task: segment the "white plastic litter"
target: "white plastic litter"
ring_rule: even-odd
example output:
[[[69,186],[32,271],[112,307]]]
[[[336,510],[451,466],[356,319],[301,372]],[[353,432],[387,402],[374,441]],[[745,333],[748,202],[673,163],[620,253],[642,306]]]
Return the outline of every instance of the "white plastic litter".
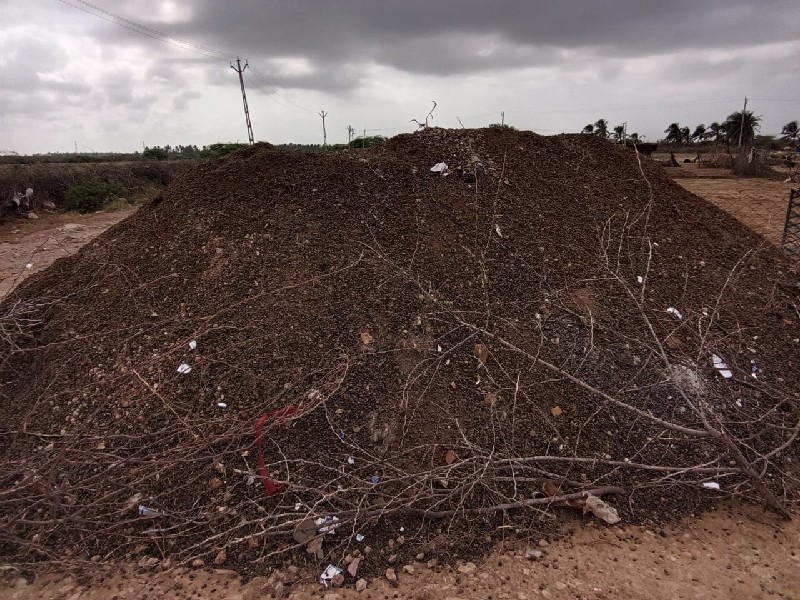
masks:
[[[219,402],[215,405],[219,408],[223,409],[227,409],[227,403],[223,402]]]
[[[317,527],[317,530],[319,534],[335,533],[336,529],[340,525],[338,517],[332,516],[327,516],[325,517],[317,518],[314,522]]]
[[[441,173],[443,175],[449,172],[447,164],[443,162],[440,162],[435,165],[431,168],[431,172]]]
[[[721,488],[720,487],[719,483],[711,481],[712,482],[703,482],[703,487],[709,489],[719,490]]]
[[[347,463],[350,465],[354,465],[355,463],[355,461],[353,457],[348,457],[347,459]]]
[[[722,358],[715,354],[712,354],[712,362],[713,366],[717,369],[721,376],[726,379],[731,379],[733,375],[728,366],[722,359]]]
[[[177,372],[181,374],[186,374],[190,373],[192,369],[191,366],[185,363],[183,363],[177,368]]]
[[[641,276],[637,276],[637,281],[640,285],[643,284],[644,278]]]
[[[138,514],[141,516],[151,517],[160,516],[160,511],[151,508],[143,505],[138,505]]]
[[[495,224],[494,229],[497,235],[502,238],[503,236],[499,224]]]
[[[25,265],[25,269],[31,269],[33,267],[33,263],[28,263]]]
[[[364,535],[359,533],[355,537],[357,542],[362,542],[365,538],[365,536]]]
[[[680,320],[682,319],[682,315],[677,309],[673,307],[670,307],[666,309],[667,313],[671,314]]]
[[[192,340],[189,342],[189,346],[190,350],[195,350],[197,346],[197,342],[196,340]]]
[[[332,579],[343,572],[343,570],[330,563],[320,576],[320,583],[327,588],[329,585]]]

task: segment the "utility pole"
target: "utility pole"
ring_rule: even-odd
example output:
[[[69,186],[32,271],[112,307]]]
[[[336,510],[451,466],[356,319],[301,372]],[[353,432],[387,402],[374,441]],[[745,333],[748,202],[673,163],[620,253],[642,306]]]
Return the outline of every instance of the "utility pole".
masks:
[[[232,69],[238,73],[240,84],[243,101],[243,105],[248,133],[249,142],[252,146],[254,143],[254,138],[249,111],[246,95],[243,77],[243,73],[249,66],[247,60],[243,68],[241,65],[240,58],[237,56],[236,66],[230,65]]]
[[[349,125],[347,126],[348,134],[348,146],[350,146],[355,131],[353,127]]]
[[[742,113],[742,117],[740,126],[740,130],[738,143],[738,147],[741,147],[742,143],[743,130],[744,126],[745,119],[745,115],[747,104],[747,99],[745,96],[744,101],[744,105]]]
[[[326,117],[328,113],[326,111],[322,110],[318,113],[320,115],[322,119],[323,131],[323,146],[324,148],[327,144],[327,139],[325,121],[325,117]]]
[[[504,126],[504,111],[501,111],[501,126]]]
[[[366,129],[363,130],[362,141],[362,148],[366,147],[365,146],[366,134]]]
[[[75,154],[79,153],[78,152],[78,148],[77,141],[75,141],[74,144],[75,150]]]

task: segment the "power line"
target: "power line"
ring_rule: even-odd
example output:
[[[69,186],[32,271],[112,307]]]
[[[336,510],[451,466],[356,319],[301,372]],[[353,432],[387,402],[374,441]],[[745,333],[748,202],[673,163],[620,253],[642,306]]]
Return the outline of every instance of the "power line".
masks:
[[[213,59],[229,61],[231,58],[235,58],[235,54],[225,52],[177,38],[172,37],[164,33],[143,25],[81,0],[73,0],[81,4],[75,4],[66,0],[57,0],[62,3],[98,18],[139,34],[174,46],[184,50],[189,50]]]
[[[237,54],[220,50],[201,44],[194,43],[184,39],[173,37],[163,32],[139,23],[90,3],[83,0],[57,0],[60,2],[103,20],[158,41],[172,45],[181,49],[191,51],[213,59],[229,62],[237,58]],[[249,78],[247,80],[268,96],[280,96],[279,90],[272,84],[251,64],[250,69],[271,91],[267,92]],[[314,113],[315,111],[299,105],[288,99],[282,97],[284,106],[295,108],[308,113]]]

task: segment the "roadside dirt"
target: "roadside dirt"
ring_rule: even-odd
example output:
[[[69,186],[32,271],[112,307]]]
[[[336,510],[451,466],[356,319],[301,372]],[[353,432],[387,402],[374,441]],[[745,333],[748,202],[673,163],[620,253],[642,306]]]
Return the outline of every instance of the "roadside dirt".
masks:
[[[78,213],[44,214],[37,220],[11,220],[0,225],[0,299],[10,292],[13,288],[30,275],[44,269],[57,259],[72,254],[89,241],[110,227],[133,213],[136,208],[126,208],[121,210],[83,215]]]
[[[698,178],[675,178],[676,182],[689,191],[713,203],[761,235],[771,243],[780,246],[786,215],[789,191],[798,184],[787,183],[763,179],[696,177]],[[697,169],[698,172],[711,171],[712,169]]]
[[[800,527],[797,520],[785,523],[755,507],[734,509],[724,508],[668,528],[654,530],[642,527],[607,527],[584,521],[564,527],[565,538],[551,541],[507,539],[481,563],[458,563],[452,567],[427,566],[425,557],[409,564],[393,564],[399,582],[393,588],[383,576],[369,582],[365,591],[359,593],[352,589],[326,589],[316,581],[318,566],[310,567],[295,574],[284,571],[243,582],[234,571],[178,568],[159,572],[115,565],[92,565],[85,576],[67,570],[44,573],[32,579],[8,570],[0,594],[11,600],[51,599],[56,600],[146,599],[150,598],[251,600],[284,597],[298,599],[322,598],[329,600],[409,598],[416,600],[531,600],[536,598],[601,600],[624,599],[636,600],[796,598],[800,583]],[[541,551],[543,556],[537,560],[525,559],[526,549]]]

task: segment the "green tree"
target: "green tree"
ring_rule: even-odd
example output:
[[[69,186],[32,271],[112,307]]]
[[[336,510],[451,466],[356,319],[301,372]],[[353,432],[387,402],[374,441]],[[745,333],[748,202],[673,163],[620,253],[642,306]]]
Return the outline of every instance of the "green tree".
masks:
[[[583,128],[582,133],[587,134],[592,134],[594,131],[594,125],[590,123]]]
[[[594,134],[600,137],[604,138],[608,138],[609,134],[608,127],[608,121],[602,118],[597,120],[594,124]]]
[[[707,133],[706,128],[704,124],[699,124],[695,129],[691,136],[692,140],[695,142],[699,142],[704,141],[707,137]]]
[[[632,133],[627,136],[631,143],[636,144],[640,143],[641,141],[639,134],[636,131]]]
[[[708,131],[707,136],[716,142],[722,141],[725,137],[723,124],[722,125],[715,121],[711,123],[708,127]]]
[[[786,140],[794,139],[798,137],[798,121],[794,120],[784,125],[781,131],[781,137]]]
[[[679,123],[672,123],[663,131],[666,135],[665,140],[668,143],[675,144],[680,143],[681,139],[681,129]]]
[[[726,142],[730,145],[738,145],[740,141],[744,145],[752,145],[756,132],[760,130],[761,117],[756,115],[751,111],[739,111],[729,114],[723,125],[726,137]]]
[[[613,137],[616,141],[621,142],[624,134],[625,126],[623,125],[618,125],[614,127],[613,132]]]
[[[692,144],[692,139],[689,127],[682,127],[680,130],[680,139],[681,143],[686,144]]]

